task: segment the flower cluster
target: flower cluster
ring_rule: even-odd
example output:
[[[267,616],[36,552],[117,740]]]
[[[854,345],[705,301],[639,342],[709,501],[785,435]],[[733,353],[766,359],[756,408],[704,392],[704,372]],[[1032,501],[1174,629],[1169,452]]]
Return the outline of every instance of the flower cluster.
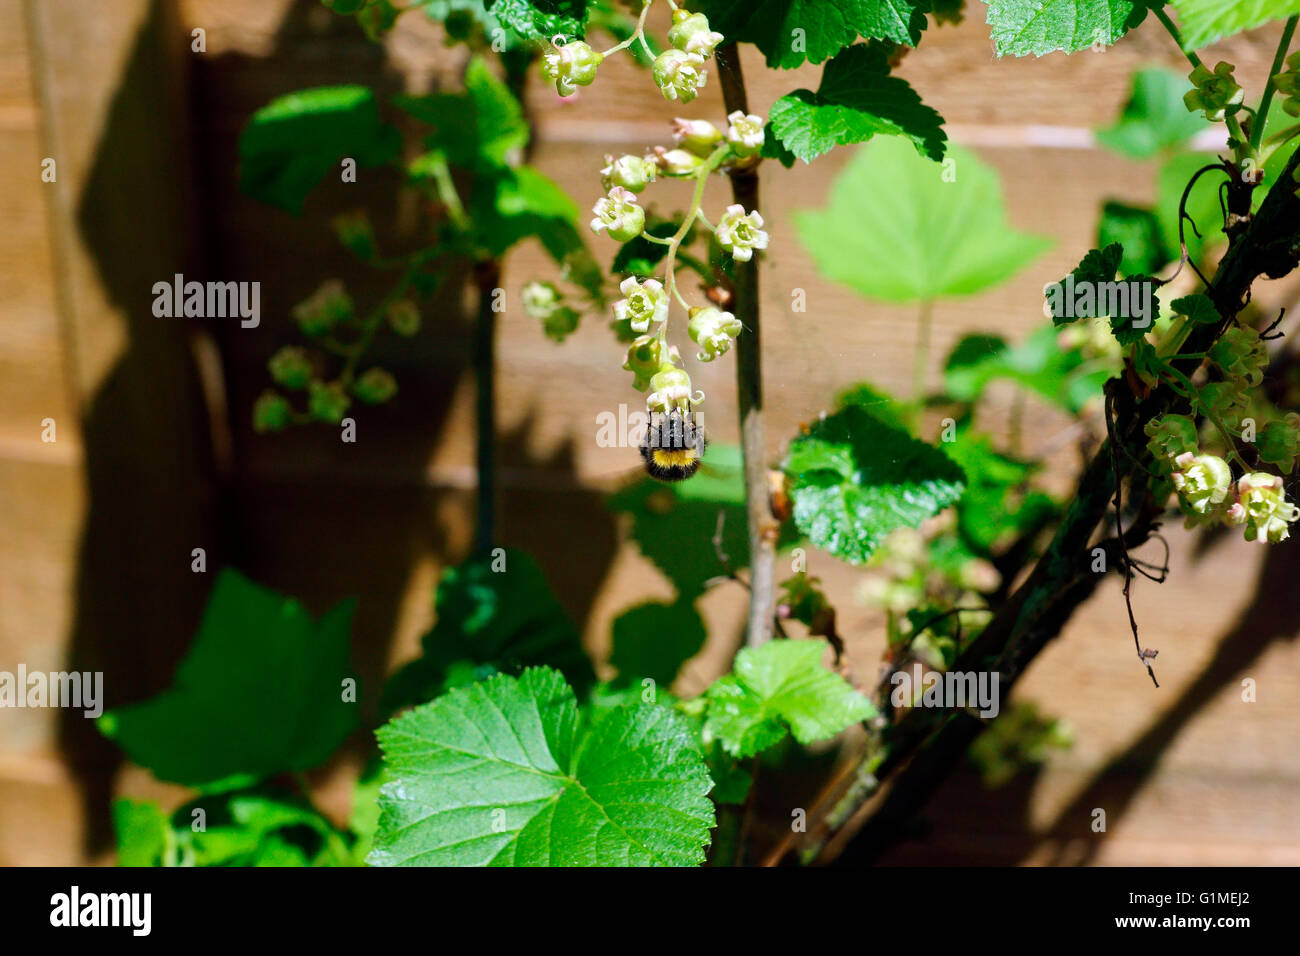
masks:
[[[707,81],[706,63],[724,40],[723,34],[713,31],[705,14],[675,8],[668,36],[670,48],[654,57],[651,71],[655,82],[665,98],[673,102],[690,103]],[[585,41],[558,37],[552,39],[551,48],[542,59],[542,72],[561,96],[572,96],[578,87],[590,85],[595,79],[598,68],[607,56],[640,42],[649,56],[654,56],[644,34],[646,18],[654,0],[644,0],[641,14],[634,33],[621,43],[602,53],[595,50]]]
[[[1230,465],[1223,458],[1200,451],[1194,422],[1186,416],[1167,415],[1148,423],[1145,429],[1158,471],[1169,476],[1189,528],[1209,524],[1243,526],[1246,540],[1277,543],[1289,537],[1289,525],[1300,518],[1300,509],[1286,500],[1282,477],[1262,472],[1249,472],[1234,481]],[[1261,459],[1270,460],[1265,454],[1263,436],[1267,433],[1271,454],[1287,459],[1287,471],[1300,445],[1300,416],[1293,413],[1282,420],[1270,423],[1261,434]]]
[[[1284,111],[1294,117],[1300,117],[1300,98],[1296,97],[1300,90],[1300,50],[1289,55],[1285,61],[1287,69],[1272,77],[1275,88],[1282,95],[1283,99],[1281,104]]]

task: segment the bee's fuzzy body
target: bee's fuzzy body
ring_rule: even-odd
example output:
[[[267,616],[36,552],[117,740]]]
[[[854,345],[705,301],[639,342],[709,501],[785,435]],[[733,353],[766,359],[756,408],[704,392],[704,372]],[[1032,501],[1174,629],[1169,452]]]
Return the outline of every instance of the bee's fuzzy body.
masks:
[[[693,476],[699,470],[706,443],[701,426],[695,423],[690,415],[675,409],[666,416],[654,416],[648,426],[640,449],[646,472],[655,479],[667,482],[683,481]]]

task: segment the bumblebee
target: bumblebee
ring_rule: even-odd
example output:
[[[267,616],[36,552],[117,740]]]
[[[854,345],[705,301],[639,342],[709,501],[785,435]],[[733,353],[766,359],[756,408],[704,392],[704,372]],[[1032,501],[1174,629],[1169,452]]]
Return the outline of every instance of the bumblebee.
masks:
[[[640,447],[645,469],[650,476],[660,481],[675,482],[689,479],[699,470],[706,445],[703,427],[697,423],[692,413],[674,407],[667,415],[653,414]]]

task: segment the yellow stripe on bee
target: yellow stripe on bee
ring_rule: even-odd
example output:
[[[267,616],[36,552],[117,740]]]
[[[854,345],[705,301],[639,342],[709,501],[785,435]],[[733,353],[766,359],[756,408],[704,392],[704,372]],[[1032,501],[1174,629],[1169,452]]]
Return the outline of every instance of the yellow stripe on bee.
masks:
[[[696,461],[695,448],[686,449],[656,449],[652,451],[652,457],[655,464],[663,468],[680,467],[687,467]]]

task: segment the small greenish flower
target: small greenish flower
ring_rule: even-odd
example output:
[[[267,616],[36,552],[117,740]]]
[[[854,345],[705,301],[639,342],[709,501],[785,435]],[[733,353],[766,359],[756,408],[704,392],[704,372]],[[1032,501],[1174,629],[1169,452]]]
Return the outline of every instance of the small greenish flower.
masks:
[[[667,320],[669,309],[669,301],[668,294],[662,283],[654,279],[639,280],[636,276],[630,276],[622,281],[619,287],[625,298],[615,302],[613,306],[615,317],[618,321],[628,321],[632,330],[641,333],[647,332],[651,324],[657,325]]]
[[[694,176],[704,164],[704,160],[696,153],[680,148],[668,150],[662,147],[655,147],[655,161],[660,172],[671,177],[681,177]]]
[[[373,258],[377,250],[376,240],[368,216],[363,210],[339,215],[331,221],[336,235],[343,246],[364,261],[368,261]]]
[[[1185,105],[1190,112],[1203,111],[1206,119],[1213,122],[1223,121],[1230,106],[1234,111],[1244,101],[1244,90],[1234,79],[1235,66],[1221,60],[1212,72],[1203,65],[1197,65],[1189,75],[1194,88],[1183,96]]]
[[[647,410],[652,414],[668,414],[673,408],[685,412],[689,411],[692,405],[701,403],[704,397],[702,392],[692,392],[692,385],[689,375],[684,369],[672,366],[665,366],[650,379],[650,393],[647,397]]]
[[[308,297],[292,308],[291,314],[303,333],[314,337],[326,334],[337,325],[351,318],[354,313],[353,302],[341,280],[331,279],[325,281]]]
[[[690,336],[701,348],[696,357],[702,361],[711,361],[729,350],[736,336],[741,332],[742,324],[732,313],[723,311],[713,306],[691,309],[688,328]]]
[[[1281,419],[1269,422],[1260,431],[1257,437],[1257,449],[1261,460],[1277,465],[1283,474],[1289,474],[1293,469],[1296,457],[1300,454],[1300,414],[1291,411]]]
[[[635,193],[640,193],[649,183],[654,181],[658,168],[655,160],[648,157],[640,157],[628,154],[616,159],[612,156],[606,155],[606,165],[602,170],[602,187],[608,191],[616,185]]]
[[[649,388],[652,377],[664,367],[672,367],[676,354],[675,346],[666,348],[664,341],[657,333],[637,337],[629,347],[623,368],[634,373],[634,387],[639,391],[644,391]]]
[[[309,383],[309,405],[308,410],[312,418],[318,421],[334,424],[340,423],[351,403],[351,400],[340,383],[327,383],[315,380]]]
[[[713,124],[705,120],[694,120],[674,118],[672,131],[675,143],[684,149],[701,157],[708,157],[716,146],[722,141],[723,135]]]
[[[1300,115],[1300,100],[1296,97],[1300,89],[1300,50],[1288,56],[1285,61],[1287,69],[1272,77],[1275,88],[1283,97],[1282,106],[1285,112],[1294,117]]]
[[[1257,472],[1244,475],[1237,481],[1238,501],[1229,511],[1230,523],[1245,525],[1244,536],[1247,541],[1277,543],[1289,537],[1289,524],[1295,522],[1300,515],[1300,508],[1286,500],[1281,476]]]
[[[728,115],[729,126],[726,136],[733,155],[742,158],[754,155],[762,148],[765,136],[763,128],[764,124],[763,118],[755,114],[747,115],[738,110]]]
[[[1265,346],[1255,329],[1235,326],[1228,329],[1209,351],[1209,358],[1223,370],[1226,378],[1243,381],[1250,387],[1258,386],[1262,381],[1268,358]]]
[[[668,32],[668,40],[677,50],[692,54],[697,54],[706,59],[712,56],[717,46],[724,42],[724,36],[720,33],[711,30],[707,17],[701,13],[693,13],[679,9],[673,13],[673,25]]]
[[[272,379],[278,384],[290,390],[297,390],[305,387],[313,374],[313,366],[305,350],[294,346],[286,346],[275,353],[267,363]]]
[[[386,318],[393,331],[404,337],[414,336],[419,330],[421,325],[421,315],[415,303],[409,299],[400,299],[391,303],[387,309]]]
[[[640,235],[645,225],[645,211],[637,204],[635,194],[620,186],[614,186],[606,196],[599,200],[593,208],[594,217],[590,223],[591,229],[596,232],[607,231],[609,236],[617,241],[626,242]]]
[[[1223,459],[1212,455],[1195,455],[1190,452],[1184,452],[1175,459],[1175,469],[1172,474],[1172,481],[1181,498],[1184,505],[1195,516],[1212,516],[1227,510],[1224,503],[1232,484],[1231,469]]]
[[[281,431],[291,423],[293,412],[288,400],[269,388],[261,394],[255,403],[253,411],[253,426],[256,433],[276,432]]]
[[[353,383],[352,392],[361,401],[367,404],[382,404],[390,400],[397,393],[397,384],[393,376],[387,370],[377,367],[369,369],[364,373]]]
[[[575,40],[558,45],[553,42],[552,49],[543,56],[542,69],[544,76],[555,84],[558,94],[562,96],[569,96],[576,92],[576,86],[588,86],[594,81],[598,67],[604,57],[582,41]]]
[[[705,58],[697,53],[690,53],[675,49],[660,54],[654,62],[652,70],[655,81],[666,99],[683,103],[689,103],[695,99],[701,87],[705,86],[707,75],[704,70]]]
[[[1148,420],[1144,430],[1149,439],[1148,446],[1159,471],[1167,473],[1171,470],[1174,460],[1187,453],[1195,453],[1198,446],[1197,428],[1191,418],[1181,415],[1168,414],[1156,419]]]
[[[1215,419],[1229,429],[1238,429],[1248,410],[1247,400],[1243,381],[1231,380],[1220,382],[1210,382],[1201,386],[1196,397],[1196,402],[1202,414]]]
[[[553,283],[544,281],[531,281],[525,285],[521,291],[521,299],[526,314],[542,323],[544,334],[556,341],[561,341],[577,328],[580,317],[579,313],[567,304],[557,287]]]
[[[739,203],[728,206],[716,229],[716,238],[724,250],[731,253],[737,261],[750,261],[754,251],[768,248],[768,233],[762,230],[763,220],[757,210],[747,214]]]

